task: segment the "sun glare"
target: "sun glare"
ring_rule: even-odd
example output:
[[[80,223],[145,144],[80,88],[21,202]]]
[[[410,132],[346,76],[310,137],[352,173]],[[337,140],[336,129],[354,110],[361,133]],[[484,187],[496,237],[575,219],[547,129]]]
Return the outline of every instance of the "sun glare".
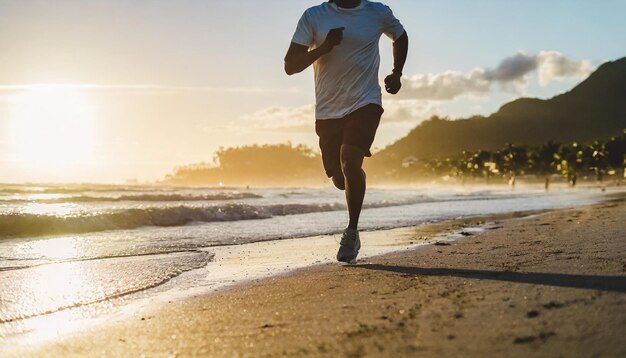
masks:
[[[10,116],[10,121],[8,134],[14,159],[33,171],[46,171],[67,170],[75,166],[85,163],[91,159],[95,132],[95,121],[93,110],[84,93],[66,86],[43,85],[33,86],[30,90],[17,94],[13,99],[13,109]]]

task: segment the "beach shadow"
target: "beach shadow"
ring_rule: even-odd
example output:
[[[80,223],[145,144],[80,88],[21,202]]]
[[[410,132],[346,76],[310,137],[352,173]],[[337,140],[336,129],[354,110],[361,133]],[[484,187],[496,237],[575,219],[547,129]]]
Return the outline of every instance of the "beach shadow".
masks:
[[[626,292],[626,277],[616,276],[579,275],[548,273],[521,272],[501,271],[495,271],[464,269],[446,268],[426,268],[399,266],[372,264],[357,264],[350,267],[361,268],[371,270],[393,272],[407,275],[424,276],[447,276],[474,279],[494,280],[521,283],[535,284],[560,287],[591,289],[624,293]]]

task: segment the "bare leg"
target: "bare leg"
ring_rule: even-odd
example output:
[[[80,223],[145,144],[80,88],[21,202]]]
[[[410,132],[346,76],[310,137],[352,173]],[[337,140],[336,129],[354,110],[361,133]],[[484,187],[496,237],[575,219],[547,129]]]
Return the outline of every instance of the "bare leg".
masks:
[[[333,183],[337,189],[341,190],[345,190],[345,180],[343,172],[339,169],[338,172],[334,174],[331,178]]]
[[[364,198],[366,187],[365,174],[362,168],[363,159],[365,154],[361,148],[351,145],[345,144],[341,146],[341,164],[345,179],[345,188],[349,217],[349,222],[348,227],[356,230]]]

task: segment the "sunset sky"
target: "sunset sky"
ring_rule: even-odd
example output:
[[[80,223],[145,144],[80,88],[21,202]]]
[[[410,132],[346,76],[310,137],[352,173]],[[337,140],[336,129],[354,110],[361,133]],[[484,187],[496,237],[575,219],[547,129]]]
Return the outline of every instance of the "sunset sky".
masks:
[[[229,1],[190,1],[0,0],[0,182],[48,182],[59,181],[122,182],[127,179],[156,180],[180,165],[211,160],[214,151],[221,146],[292,141],[317,147],[313,124],[313,85],[312,70],[290,77],[283,73],[283,58],[301,12],[320,1],[251,0]],[[438,114],[455,117],[493,113],[502,104],[522,95],[548,98],[571,88],[603,62],[625,56],[626,1],[616,0],[444,1],[386,0],[409,34],[410,46],[403,91],[396,97],[385,97],[386,112],[374,147],[381,148],[402,136],[428,116]],[[381,78],[391,71],[391,45],[385,36],[381,40]]]

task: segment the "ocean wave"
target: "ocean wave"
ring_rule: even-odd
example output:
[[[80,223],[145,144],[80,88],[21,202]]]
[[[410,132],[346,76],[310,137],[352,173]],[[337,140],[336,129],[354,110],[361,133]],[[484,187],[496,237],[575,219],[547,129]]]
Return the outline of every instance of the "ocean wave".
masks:
[[[194,222],[206,222],[248,220],[269,218],[275,215],[286,215],[333,210],[337,210],[336,205],[277,205],[256,207],[251,205],[237,204],[200,207],[179,206],[157,207],[134,208],[105,212],[79,214],[68,216],[42,215],[25,213],[12,213],[0,214],[0,237],[13,237],[38,236],[56,234],[74,234],[109,230],[132,229],[144,226],[160,226],[164,227],[185,225]]]
[[[73,185],[69,186],[57,185],[6,185],[0,184],[0,194],[6,195],[15,194],[72,194],[89,192],[96,193],[119,192],[169,192],[181,190],[187,190],[192,188],[169,186],[138,186],[102,185]],[[194,187],[193,190],[237,190],[242,189],[235,187]]]
[[[87,196],[83,195],[53,198],[14,199],[0,200],[0,202],[17,203],[39,203],[46,204],[69,203],[107,202],[131,202],[135,201],[142,202],[150,202],[193,201],[208,201],[262,198],[262,196],[258,194],[246,192],[222,192],[222,193],[198,195],[176,194],[141,194],[113,196]]]
[[[101,231],[133,229],[145,226],[157,226],[164,227],[181,226],[196,222],[209,222],[266,219],[275,216],[282,216],[343,210],[347,209],[345,205],[336,203],[312,204],[281,204],[258,206],[232,203],[213,206],[188,206],[180,205],[176,206],[132,208],[101,212],[88,212],[66,216],[47,215],[17,212],[9,212],[0,214],[0,238],[19,237],[31,237],[62,234],[76,234]],[[373,208],[413,204],[419,202],[429,201],[428,198],[420,197],[412,200],[406,200],[395,202],[382,202],[365,204],[363,208]]]

